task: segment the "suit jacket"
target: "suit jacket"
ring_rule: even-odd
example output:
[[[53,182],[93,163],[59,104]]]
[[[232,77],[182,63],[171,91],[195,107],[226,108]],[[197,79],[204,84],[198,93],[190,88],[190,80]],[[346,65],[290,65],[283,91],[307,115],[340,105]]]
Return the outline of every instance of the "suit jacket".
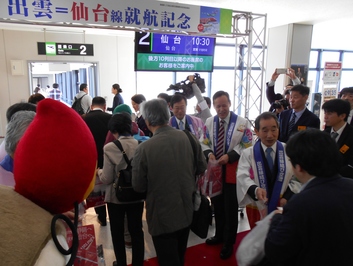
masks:
[[[147,136],[151,137],[152,135],[152,133],[148,128],[144,119],[142,115],[140,117],[136,117],[135,123],[136,122],[139,128],[139,129],[143,131],[145,136]]]
[[[277,214],[273,217],[265,243],[265,252],[266,256],[270,261],[278,263],[277,265],[296,265],[300,266],[323,265],[353,265],[353,225],[353,192],[353,180],[336,175],[332,177],[317,177],[309,182],[302,192],[293,196],[284,207],[283,214]]]
[[[290,134],[288,134],[288,129],[289,121],[290,121],[293,110],[286,110],[282,111],[279,118],[280,130],[279,141],[283,142],[287,142],[290,136],[291,135],[298,131],[307,129],[308,128],[315,128],[319,129],[320,127],[320,121],[318,117],[306,108],[302,115],[298,120]]]
[[[103,149],[105,141],[108,131],[108,123],[111,117],[111,114],[106,113],[100,110],[96,109],[91,111],[87,114],[84,116],[84,120],[89,128],[94,138],[96,145],[97,152],[98,158],[98,167],[101,168],[103,167]]]
[[[153,236],[175,232],[191,225],[193,210],[193,201],[192,196],[195,189],[195,168],[197,168],[197,172],[204,172],[207,166],[200,146],[197,140],[195,139],[197,147],[196,162],[191,144],[188,137],[184,132],[166,125],[157,129],[154,133],[152,138],[138,145],[136,152],[132,161],[132,184],[134,189],[139,192],[147,191],[146,202],[146,218],[148,225],[149,233]]]
[[[113,104],[111,108],[107,108],[108,111],[112,111],[113,112],[118,105],[123,104],[124,104],[124,101],[121,95],[119,94],[121,93],[117,93],[114,97],[113,100]]]
[[[345,177],[353,178],[353,128],[351,125],[347,124],[344,129],[337,142],[337,145],[342,156],[342,167],[340,170],[340,174]],[[331,132],[331,127],[328,127],[324,130],[329,133]]]
[[[194,130],[195,136],[198,140],[200,138],[203,131],[204,125],[204,124],[200,118],[193,116],[187,116],[191,119],[192,123],[193,131],[190,129],[190,125],[188,123],[187,119],[185,119],[185,129],[189,130],[192,134]],[[173,127],[172,122],[173,119],[176,119],[176,117],[172,116],[169,121],[169,125]],[[175,126],[174,128],[179,129],[178,124],[176,128]]]
[[[269,86],[269,82],[267,82],[266,85],[266,97],[269,103],[272,104],[274,101],[275,103],[276,97],[275,88],[273,84],[273,86]]]
[[[353,126],[353,117],[351,121],[349,124],[352,126]]]

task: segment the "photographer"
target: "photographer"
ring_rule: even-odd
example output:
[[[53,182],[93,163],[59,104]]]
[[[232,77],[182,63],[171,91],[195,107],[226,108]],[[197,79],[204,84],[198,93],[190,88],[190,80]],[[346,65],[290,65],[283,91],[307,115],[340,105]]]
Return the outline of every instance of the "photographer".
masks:
[[[198,73],[193,74],[195,75],[189,75],[186,80],[180,82],[175,84],[170,85],[167,91],[172,90],[177,91],[175,92],[184,95],[187,99],[191,99],[194,95],[197,99],[197,103],[200,108],[200,111],[198,117],[204,122],[205,122],[207,118],[212,116],[210,110],[210,109],[206,101],[203,97],[201,93],[205,93],[205,84],[204,79],[202,79]]]
[[[276,113],[277,117],[281,112],[285,110],[290,109],[290,105],[288,100],[287,99],[282,97],[282,95],[278,93],[278,94],[275,95],[276,99],[271,105],[269,111],[275,113]],[[288,92],[288,96],[289,94],[289,90],[287,90]]]
[[[277,73],[277,69],[276,68],[274,72],[272,75],[271,80],[267,83],[266,94],[267,99],[271,105],[271,107],[269,111],[279,113],[284,110],[289,109],[290,109],[289,101],[290,89],[295,85],[297,85],[301,83],[297,76],[296,78],[294,69],[288,67],[286,75],[287,76],[292,80],[293,85],[288,84],[284,90],[283,92],[283,96],[281,98],[277,95],[281,95],[279,93],[275,95],[275,82],[279,76],[280,74],[281,73]],[[280,102],[281,106],[275,105],[274,107],[278,106],[278,108],[272,108],[272,105],[276,103],[277,101],[284,99],[282,104]],[[285,103],[284,101],[285,99],[286,101]]]
[[[193,92],[197,100],[197,104],[200,110],[198,114],[200,115],[198,116],[205,124],[205,122],[207,119],[207,118],[212,116],[209,106],[207,102],[202,95],[200,90],[197,84],[194,80],[195,79],[195,75],[189,75],[188,78],[189,82],[191,82]]]

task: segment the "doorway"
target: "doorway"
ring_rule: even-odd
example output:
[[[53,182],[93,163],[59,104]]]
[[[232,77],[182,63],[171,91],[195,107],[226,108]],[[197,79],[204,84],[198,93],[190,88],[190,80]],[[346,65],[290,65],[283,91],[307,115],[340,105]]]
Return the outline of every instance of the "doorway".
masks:
[[[97,63],[93,62],[78,63],[70,62],[37,62],[33,61],[28,63],[29,76],[30,82],[30,96],[37,91],[47,97],[48,92],[54,83],[57,83],[62,93],[61,100],[64,103],[71,106],[75,96],[79,91],[80,84],[84,83],[88,84],[89,89],[89,93],[92,98],[98,95],[100,95],[98,83],[97,67]]]

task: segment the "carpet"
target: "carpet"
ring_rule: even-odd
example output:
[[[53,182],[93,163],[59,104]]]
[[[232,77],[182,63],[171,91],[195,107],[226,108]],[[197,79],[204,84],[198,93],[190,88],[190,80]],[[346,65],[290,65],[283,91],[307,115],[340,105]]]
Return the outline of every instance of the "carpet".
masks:
[[[225,260],[221,260],[219,256],[222,246],[222,244],[211,246],[207,245],[204,243],[190,247],[187,249],[185,257],[185,266],[238,266],[235,257],[235,253],[241,241],[249,231],[245,231],[237,234],[236,242],[234,245],[234,250],[233,254],[229,259]],[[157,266],[159,265],[156,257],[144,261],[144,266]]]

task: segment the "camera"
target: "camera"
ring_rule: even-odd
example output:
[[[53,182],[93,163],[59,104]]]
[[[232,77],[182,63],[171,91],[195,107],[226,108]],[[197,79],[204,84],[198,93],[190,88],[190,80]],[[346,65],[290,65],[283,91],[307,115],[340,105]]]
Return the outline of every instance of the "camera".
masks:
[[[288,110],[289,105],[290,106],[289,102],[285,99],[282,99],[276,102],[273,102],[271,105],[271,109],[273,110],[278,109],[284,107],[282,108],[286,110],[287,108]]]
[[[277,68],[276,71],[277,74],[284,74],[288,73],[288,69],[286,68]]]
[[[202,94],[203,93],[205,92],[205,82],[203,78],[197,73],[195,73],[194,76],[194,80],[193,82],[189,82],[188,77],[184,80],[173,85],[172,83],[167,90],[168,91],[173,90],[176,92],[174,93],[179,93],[183,95],[188,99],[191,99],[194,95],[192,87],[192,83],[195,82],[199,88]]]

